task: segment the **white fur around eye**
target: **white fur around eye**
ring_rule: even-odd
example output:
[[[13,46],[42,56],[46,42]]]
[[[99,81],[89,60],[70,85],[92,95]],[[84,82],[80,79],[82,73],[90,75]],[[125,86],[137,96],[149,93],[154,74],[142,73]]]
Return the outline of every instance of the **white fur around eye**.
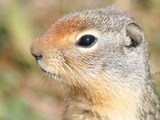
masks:
[[[96,43],[91,47],[86,47],[88,48],[82,47],[77,46],[77,50],[78,49],[85,52],[90,51],[91,51],[95,50],[98,46],[98,42],[100,38],[100,32],[95,30],[85,30],[87,31],[80,32],[76,37],[76,44],[80,39],[80,38],[84,36],[85,35],[91,35],[95,37],[96,39]]]

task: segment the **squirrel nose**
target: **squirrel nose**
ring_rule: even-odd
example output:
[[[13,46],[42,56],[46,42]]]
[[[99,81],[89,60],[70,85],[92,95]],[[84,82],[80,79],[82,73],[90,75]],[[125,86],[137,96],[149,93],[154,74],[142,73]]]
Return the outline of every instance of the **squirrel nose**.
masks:
[[[39,60],[43,58],[42,51],[41,52],[41,47],[36,47],[39,45],[36,45],[40,42],[35,41],[31,44],[30,49],[30,51],[33,57],[37,60]]]
[[[43,56],[40,54],[36,54],[32,53],[32,55],[36,58],[34,59],[38,60],[42,59]]]

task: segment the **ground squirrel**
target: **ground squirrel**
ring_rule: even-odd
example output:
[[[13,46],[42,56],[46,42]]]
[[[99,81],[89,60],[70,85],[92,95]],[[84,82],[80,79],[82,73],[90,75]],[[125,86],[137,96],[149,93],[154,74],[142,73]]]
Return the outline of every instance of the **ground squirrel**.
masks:
[[[102,9],[93,9],[78,11],[65,16],[60,19],[43,35],[32,43],[31,48],[31,52],[44,72],[52,77],[53,81],[57,81],[65,87],[69,89],[65,102],[66,102],[66,109],[64,115],[64,120],[160,120],[160,106],[157,97],[154,92],[150,76],[148,61],[148,46],[146,40],[145,40],[143,31],[140,25],[117,6],[113,5]]]

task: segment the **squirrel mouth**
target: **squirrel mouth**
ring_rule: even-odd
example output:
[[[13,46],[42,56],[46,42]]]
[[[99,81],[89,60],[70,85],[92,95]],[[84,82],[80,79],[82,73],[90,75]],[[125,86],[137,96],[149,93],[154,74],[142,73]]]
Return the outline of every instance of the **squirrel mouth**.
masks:
[[[50,77],[50,75],[55,78],[56,76],[56,78],[60,78],[61,77],[57,74],[52,72],[50,72],[45,69],[41,67],[41,69],[44,73],[49,75]]]
[[[55,72],[47,69],[43,63],[39,61],[38,63],[40,67],[40,68],[45,74],[50,76],[54,78],[61,78],[61,76]]]
[[[44,73],[48,73],[45,69],[41,67],[41,69]]]
[[[56,75],[55,73],[50,72],[45,69],[41,67],[41,70],[45,73]]]

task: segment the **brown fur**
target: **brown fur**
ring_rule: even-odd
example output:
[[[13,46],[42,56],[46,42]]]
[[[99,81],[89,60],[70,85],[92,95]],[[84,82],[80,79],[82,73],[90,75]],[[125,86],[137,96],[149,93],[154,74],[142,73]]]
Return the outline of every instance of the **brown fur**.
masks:
[[[71,14],[62,18],[56,23],[41,37],[33,42],[31,46],[31,52],[36,57],[37,61],[43,70],[55,80],[64,86],[64,91],[68,91],[68,94],[65,96],[66,108],[64,115],[64,120],[160,120],[160,109],[157,97],[154,93],[152,84],[150,77],[148,62],[147,43],[140,25],[118,8],[114,6],[108,8],[82,11]],[[77,45],[78,40],[84,35],[93,35],[97,40],[95,44],[91,47],[86,48]]]

